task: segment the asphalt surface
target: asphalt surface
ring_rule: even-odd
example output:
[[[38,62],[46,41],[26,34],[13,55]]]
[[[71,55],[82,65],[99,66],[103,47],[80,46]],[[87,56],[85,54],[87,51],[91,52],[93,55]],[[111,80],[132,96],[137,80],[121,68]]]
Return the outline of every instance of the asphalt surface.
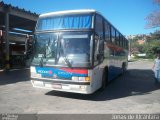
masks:
[[[129,66],[127,71],[124,75],[120,76],[108,85],[106,89],[102,92],[98,91],[90,95],[87,95],[71,93],[53,91],[42,89],[37,88],[33,88],[29,80],[29,69],[17,70],[12,71],[8,72],[0,72],[0,113],[57,113],[64,114],[68,113],[72,114],[78,114],[82,113],[86,114],[92,114],[127,113],[125,114],[134,113],[160,113],[160,88],[159,84],[155,84],[154,80],[154,76],[152,70],[151,70],[153,63],[149,61],[137,61],[135,62],[129,62]]]

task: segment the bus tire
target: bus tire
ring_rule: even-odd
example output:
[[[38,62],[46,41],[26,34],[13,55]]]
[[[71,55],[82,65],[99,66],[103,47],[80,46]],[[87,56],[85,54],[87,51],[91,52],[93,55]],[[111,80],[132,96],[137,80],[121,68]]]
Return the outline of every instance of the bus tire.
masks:
[[[108,72],[107,68],[105,69],[104,69],[102,77],[102,84],[100,90],[100,91],[104,91],[108,83]]]
[[[124,62],[122,65],[122,73],[123,75],[126,71],[126,64]]]

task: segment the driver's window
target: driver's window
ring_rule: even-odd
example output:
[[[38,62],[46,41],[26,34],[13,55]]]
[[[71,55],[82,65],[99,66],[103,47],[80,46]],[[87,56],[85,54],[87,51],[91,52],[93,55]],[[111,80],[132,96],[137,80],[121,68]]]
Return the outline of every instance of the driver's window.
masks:
[[[99,38],[96,34],[94,41],[95,39],[94,43],[95,41],[95,45],[94,49],[95,47],[94,52],[94,65],[97,65],[98,63],[98,61],[99,57],[98,59],[99,51]]]
[[[94,43],[94,48],[95,46],[94,53],[94,65],[96,65],[100,63],[103,59],[104,53],[104,37],[103,22],[103,17],[97,14],[96,16],[95,23],[95,35],[96,33],[94,40],[95,40]]]

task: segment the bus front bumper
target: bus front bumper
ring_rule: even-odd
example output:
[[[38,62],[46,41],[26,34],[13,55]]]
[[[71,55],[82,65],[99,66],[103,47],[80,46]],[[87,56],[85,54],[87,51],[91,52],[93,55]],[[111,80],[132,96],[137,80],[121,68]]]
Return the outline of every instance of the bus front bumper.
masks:
[[[51,80],[47,80],[35,79],[31,79],[31,82],[33,86],[34,87],[53,90],[59,91],[70,92],[76,93],[89,94],[93,93],[95,91],[92,91],[91,87],[90,82],[81,82],[69,81],[65,81]]]

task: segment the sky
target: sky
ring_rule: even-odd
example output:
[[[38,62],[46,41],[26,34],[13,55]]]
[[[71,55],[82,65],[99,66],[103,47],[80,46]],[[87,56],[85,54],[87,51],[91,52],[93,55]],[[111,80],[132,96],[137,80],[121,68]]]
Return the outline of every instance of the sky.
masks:
[[[145,18],[153,11],[156,10],[157,6],[153,3],[153,0],[4,0],[2,1],[6,4],[10,4],[13,6],[17,6],[20,8],[24,8],[25,10],[29,10],[38,14],[42,14],[43,13],[59,11],[67,10],[86,9],[94,9],[99,12],[115,26],[122,34],[127,35],[144,34],[148,34],[155,31],[155,29],[145,29],[146,22]]]

